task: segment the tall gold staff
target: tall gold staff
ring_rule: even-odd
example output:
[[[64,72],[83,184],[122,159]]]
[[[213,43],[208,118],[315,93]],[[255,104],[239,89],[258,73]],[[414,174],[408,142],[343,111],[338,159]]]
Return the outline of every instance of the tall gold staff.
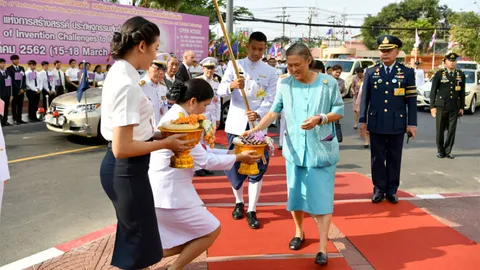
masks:
[[[217,14],[224,36],[226,42],[229,50],[230,58],[234,68],[236,74],[236,78],[240,78],[240,75],[237,63],[233,52],[232,47],[223,19],[221,15],[219,6],[217,0],[213,0],[213,2],[215,6]],[[245,93],[244,89],[238,89],[241,91],[246,108],[246,110],[250,111],[249,103]],[[256,126],[252,120],[250,123],[253,129]]]
[[[224,38],[227,44],[229,51],[230,59],[234,68],[237,80],[239,77],[240,79],[240,75],[238,67],[229,37],[224,23],[217,0],[213,0],[216,10],[218,19],[220,23],[224,36]],[[250,111],[250,108],[246,94],[243,88],[240,88],[245,105],[247,111]],[[255,126],[255,125],[254,121],[250,121],[250,126],[251,124],[252,130]],[[266,160],[264,156],[262,157],[262,161],[265,165],[266,164]],[[238,50],[240,49],[239,47]]]

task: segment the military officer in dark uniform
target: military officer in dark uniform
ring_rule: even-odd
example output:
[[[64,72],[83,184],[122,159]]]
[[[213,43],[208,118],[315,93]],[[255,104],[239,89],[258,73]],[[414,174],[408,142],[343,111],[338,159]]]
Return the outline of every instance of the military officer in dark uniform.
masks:
[[[378,39],[381,63],[375,65],[367,69],[364,79],[359,121],[360,125],[360,134],[363,138],[368,128],[370,135],[372,177],[374,188],[373,203],[381,202],[386,197],[390,203],[399,203],[396,193],[399,186],[402,152],[405,132],[414,139],[416,133],[417,117],[416,98],[417,92],[415,84],[414,70],[397,62],[396,58],[402,45],[401,40],[394,36],[384,35]]]
[[[451,153],[454,142],[457,122],[458,117],[464,115],[465,99],[465,74],[460,70],[456,69],[456,62],[459,56],[455,53],[449,51],[444,58],[445,68],[436,72],[432,80],[432,85],[430,97],[431,105],[431,114],[436,120],[436,129],[437,157],[442,158],[446,157],[450,159],[455,158]],[[447,138],[444,142],[444,134],[446,129],[448,129]]]

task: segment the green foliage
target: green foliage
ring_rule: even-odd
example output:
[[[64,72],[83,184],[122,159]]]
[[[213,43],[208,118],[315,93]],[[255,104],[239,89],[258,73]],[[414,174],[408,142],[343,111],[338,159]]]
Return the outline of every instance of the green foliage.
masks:
[[[375,16],[369,16],[365,18],[363,26],[370,27],[361,30],[363,41],[369,49],[377,49],[377,38],[383,34],[391,34],[398,35],[406,45],[403,50],[407,52],[412,49],[416,33],[412,30],[408,31],[402,30],[387,30],[376,28],[374,26],[387,27],[418,27],[431,28],[435,26],[446,26],[439,23],[442,19],[444,24],[448,23],[447,19],[454,12],[446,6],[439,6],[439,0],[406,0],[399,3],[393,3],[386,6]],[[428,43],[433,33],[433,30],[429,31],[419,31],[420,38],[424,46]],[[442,33],[437,32],[437,37]]]
[[[247,50],[246,46],[248,42],[248,37],[243,35],[240,35],[232,33],[233,34],[229,34],[229,38],[232,46],[238,41],[240,42],[239,49],[238,58],[236,54],[235,57],[236,59],[240,59],[246,57],[247,55]],[[218,40],[217,41],[214,55],[219,57],[223,59],[230,59],[230,54],[224,55],[224,56],[219,54],[219,45],[222,40],[225,44],[225,40],[223,37]]]
[[[480,16],[472,12],[462,12],[454,14],[450,17],[451,29],[450,34],[452,34],[455,41],[462,45],[459,47],[455,47],[455,50],[459,51],[461,55],[465,56],[470,57],[476,61],[480,61],[480,39],[478,29],[480,25]],[[467,27],[477,26],[477,28],[467,28]]]

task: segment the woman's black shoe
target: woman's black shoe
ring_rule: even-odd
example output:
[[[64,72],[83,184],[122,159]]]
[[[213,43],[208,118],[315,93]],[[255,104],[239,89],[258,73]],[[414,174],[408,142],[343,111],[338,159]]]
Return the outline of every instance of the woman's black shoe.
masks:
[[[289,248],[292,250],[299,250],[302,244],[304,243],[305,239],[305,233],[303,233],[303,239],[296,237],[292,238],[292,239],[289,244]]]
[[[328,263],[328,256],[325,254],[321,252],[317,253],[315,260],[315,263],[321,265],[327,265]]]

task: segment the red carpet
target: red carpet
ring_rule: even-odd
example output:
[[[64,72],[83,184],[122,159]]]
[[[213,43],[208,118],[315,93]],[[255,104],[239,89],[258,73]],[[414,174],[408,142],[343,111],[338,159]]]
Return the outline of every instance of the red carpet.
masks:
[[[215,262],[208,262],[208,270],[243,270],[247,269],[252,270],[296,270],[300,269],[304,270],[315,269],[324,269],[341,270],[352,269],[348,264],[343,258],[333,258],[329,259],[328,266],[321,266],[314,264],[314,258],[298,258],[294,259],[286,259],[252,260],[233,261]]]
[[[335,183],[335,200],[364,199],[369,199],[372,193],[372,186],[371,179],[357,173],[337,173]],[[229,181],[226,176],[214,176],[212,177],[198,177],[194,179],[194,185],[201,198],[206,204],[217,203],[234,203],[234,198]],[[264,176],[262,189],[259,201],[263,203],[272,202],[287,202],[287,197],[286,176],[281,174],[267,175]],[[248,184],[247,181],[244,187],[244,199],[248,202],[248,193],[247,188]],[[408,194],[398,191],[398,197],[412,197]],[[274,172],[278,170],[273,169]]]
[[[318,232],[317,227],[313,219],[305,215],[304,228],[306,235],[306,240],[304,244],[304,248],[298,251],[290,251],[288,244],[294,235],[295,227],[290,213],[286,211],[284,206],[269,206],[267,207],[257,207],[257,216],[262,226],[259,230],[250,229],[245,219],[239,220],[234,220],[231,216],[232,208],[223,208],[209,207],[208,210],[216,216],[221,221],[222,231],[220,235],[208,252],[208,257],[270,254],[316,254],[318,251]],[[328,253],[338,252],[331,242],[329,242]]]
[[[376,269],[480,269],[480,246],[471,240],[442,223],[409,202],[401,201],[398,205],[392,205],[388,203],[373,204],[368,202],[362,203],[340,203],[335,205],[333,222],[339,229],[367,259]]]
[[[221,144],[227,146],[228,146],[228,142],[226,134],[224,130],[217,130],[215,133],[215,144]],[[280,134],[276,133],[267,132],[267,136],[272,137],[276,137]]]

